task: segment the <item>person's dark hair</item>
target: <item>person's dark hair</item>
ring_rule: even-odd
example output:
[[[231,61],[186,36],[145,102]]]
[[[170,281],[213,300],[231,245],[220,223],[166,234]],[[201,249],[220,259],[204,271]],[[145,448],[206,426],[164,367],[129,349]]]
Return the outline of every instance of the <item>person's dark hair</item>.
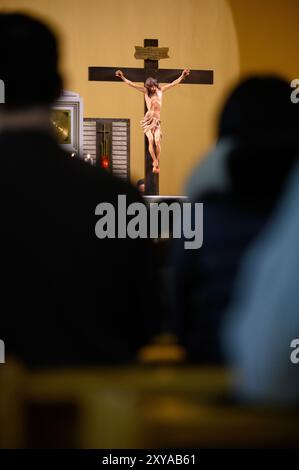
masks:
[[[299,106],[292,103],[290,97],[292,89],[287,81],[274,76],[249,77],[235,88],[227,100],[219,120],[219,137],[231,137],[235,143],[234,149],[230,153],[228,160],[228,172],[231,182],[232,191],[238,199],[250,201],[256,207],[268,207],[274,203],[281,190],[290,171],[299,155]]]
[[[298,130],[298,110],[291,101],[290,96],[292,90],[288,82],[278,77],[272,76],[258,76],[248,78],[241,82],[232,92],[228,98],[221,113],[219,121],[219,137],[228,136],[240,138],[250,138],[254,135],[262,135],[260,136],[272,135],[277,132],[281,133],[287,131],[294,130]]]
[[[58,50],[56,38],[47,26],[40,21],[23,14],[17,13],[9,14],[3,12],[0,16],[0,79],[4,81],[5,89],[5,108],[11,109],[26,108],[38,105],[50,105],[54,100],[60,96],[62,89],[62,85],[61,78],[58,71]]]
[[[145,184],[145,180],[143,179],[139,179],[136,184],[136,186],[137,188],[142,185]]]
[[[153,94],[151,90],[151,87],[155,86],[156,87],[159,89],[160,89],[160,86],[157,80],[158,79],[156,79],[152,77],[148,77],[145,82],[145,87],[147,90],[148,95],[151,97]]]

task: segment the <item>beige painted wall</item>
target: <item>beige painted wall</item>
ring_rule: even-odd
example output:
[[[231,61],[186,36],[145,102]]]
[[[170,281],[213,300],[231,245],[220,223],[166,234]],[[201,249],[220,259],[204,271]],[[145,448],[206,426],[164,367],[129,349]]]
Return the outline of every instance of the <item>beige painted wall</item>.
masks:
[[[143,176],[143,135],[139,125],[143,112],[142,95],[121,83],[87,82],[87,70],[89,65],[126,67],[142,66],[144,62],[134,59],[134,46],[143,44],[143,38],[159,38],[159,45],[170,47],[170,58],[159,63],[164,68],[214,69],[216,83],[212,86],[182,85],[166,93],[162,113],[163,144],[161,159],[160,192],[164,194],[180,194],[186,177],[196,162],[213,142],[215,135],[215,116],[229,87],[243,74],[253,71],[269,71],[284,72],[291,77],[299,76],[298,65],[296,61],[296,43],[298,11],[296,0],[193,0],[160,0],[151,4],[133,0],[0,0],[0,6],[10,10],[20,8],[46,19],[56,28],[61,38],[62,49],[61,66],[66,80],[65,87],[83,95],[86,117],[112,117],[129,118],[131,122],[131,168],[133,181]]]

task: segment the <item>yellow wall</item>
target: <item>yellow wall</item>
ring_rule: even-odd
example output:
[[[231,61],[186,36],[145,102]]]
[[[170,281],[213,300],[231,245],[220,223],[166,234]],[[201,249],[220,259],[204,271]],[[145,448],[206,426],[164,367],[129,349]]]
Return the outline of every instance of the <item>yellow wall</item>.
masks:
[[[298,39],[299,5],[299,0],[228,0],[233,16],[236,29],[240,53],[240,69],[242,75],[255,72],[274,72],[284,76],[289,79],[295,78],[299,77],[299,63],[298,59],[299,55]]]
[[[159,0],[153,3],[130,0],[0,0],[0,6],[10,10],[20,8],[48,20],[58,30],[62,43],[61,66],[66,79],[65,87],[79,93],[84,97],[85,117],[112,117],[129,118],[131,122],[131,168],[133,180],[143,176],[143,135],[139,125],[143,112],[142,94],[120,83],[88,82],[87,75],[88,66],[95,65],[101,66],[140,67],[144,62],[134,59],[134,45],[143,45],[143,38],[158,38],[160,46],[170,47],[170,58],[159,63],[164,68],[214,69],[216,83],[212,86],[182,85],[165,94],[162,116],[163,141],[161,161],[160,190],[161,194],[181,194],[185,179],[195,163],[211,144],[215,136],[215,117],[224,96],[230,86],[242,75],[249,72],[272,71],[285,74],[292,78],[299,77],[296,46],[299,9],[297,0],[195,0]]]

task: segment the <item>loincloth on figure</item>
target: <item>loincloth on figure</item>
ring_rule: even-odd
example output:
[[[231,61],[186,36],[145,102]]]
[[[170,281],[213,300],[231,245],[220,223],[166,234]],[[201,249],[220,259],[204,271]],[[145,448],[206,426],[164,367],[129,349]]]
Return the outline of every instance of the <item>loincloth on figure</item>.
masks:
[[[142,128],[144,133],[145,134],[150,131],[154,134],[158,128],[160,131],[160,137],[162,137],[161,126],[161,120],[155,116],[154,116],[152,112],[148,111],[140,122]]]

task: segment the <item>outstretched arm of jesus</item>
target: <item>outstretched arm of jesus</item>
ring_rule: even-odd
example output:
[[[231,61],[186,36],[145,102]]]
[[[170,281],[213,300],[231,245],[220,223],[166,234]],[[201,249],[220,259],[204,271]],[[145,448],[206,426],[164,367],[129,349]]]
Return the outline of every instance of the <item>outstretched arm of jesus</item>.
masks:
[[[125,83],[139,91],[145,93],[146,90],[144,86],[138,85],[134,83],[126,78],[121,70],[117,70],[115,73],[116,76],[122,79]]]
[[[188,69],[184,69],[184,70],[180,76],[179,78],[168,84],[160,87],[163,92],[181,83],[181,82],[184,78],[190,74],[190,70]]]

